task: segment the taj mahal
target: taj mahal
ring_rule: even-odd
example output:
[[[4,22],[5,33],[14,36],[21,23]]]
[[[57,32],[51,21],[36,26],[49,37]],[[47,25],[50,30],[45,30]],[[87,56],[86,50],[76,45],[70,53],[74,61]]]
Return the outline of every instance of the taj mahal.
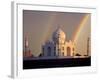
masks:
[[[52,36],[52,40],[47,40],[42,46],[42,54],[40,54],[44,57],[73,57],[75,52],[75,47],[74,42],[70,41],[72,40],[66,41],[66,35],[63,30],[59,27],[60,28],[58,28],[53,32]]]
[[[45,59],[44,58],[46,59],[59,58],[73,58],[77,57],[75,58],[80,57],[84,57],[89,56],[88,52],[89,54],[89,39],[88,37],[87,44],[87,55],[83,55],[83,56],[79,54],[76,54],[75,43],[71,40],[67,41],[65,32],[59,27],[52,33],[51,39],[52,38],[51,40],[46,40],[41,46],[40,44],[41,48],[41,51],[40,56],[39,54],[36,58],[31,51],[30,47],[29,49],[29,44],[28,39],[29,38],[25,37],[24,50],[23,54],[24,58],[28,58],[29,57],[37,59],[35,58],[39,59],[37,58],[41,59]]]
[[[46,59],[51,58],[57,58],[68,57],[68,58],[76,56],[75,55],[75,46],[74,42],[70,41],[72,40],[66,41],[66,35],[63,30],[59,27],[60,28],[58,28],[53,32],[52,36],[52,40],[48,40],[44,42],[44,43],[41,47],[41,51],[40,55],[42,55],[38,57],[41,58],[48,58]],[[25,40],[25,46],[24,55],[23,53],[24,57],[33,57],[32,53],[29,47],[28,39],[26,37]]]

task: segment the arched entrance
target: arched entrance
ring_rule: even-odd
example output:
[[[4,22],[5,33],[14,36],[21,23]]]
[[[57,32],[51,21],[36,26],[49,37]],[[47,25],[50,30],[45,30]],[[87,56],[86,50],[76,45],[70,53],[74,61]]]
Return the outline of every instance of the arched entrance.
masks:
[[[51,56],[51,47],[48,47],[47,52],[47,56]]]
[[[70,56],[71,54],[71,48],[69,47],[67,47],[67,56]]]

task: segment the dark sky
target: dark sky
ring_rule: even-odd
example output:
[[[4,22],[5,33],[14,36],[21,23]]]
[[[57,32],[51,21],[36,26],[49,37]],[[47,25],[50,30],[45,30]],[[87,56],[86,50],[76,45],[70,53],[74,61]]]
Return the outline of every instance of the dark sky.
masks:
[[[44,11],[37,11],[27,10],[23,10],[23,23],[24,31],[23,29],[24,37],[27,36],[29,41],[29,47],[34,55],[38,56],[41,52],[41,46],[45,41],[50,39],[50,40],[52,39],[52,35],[55,30],[59,27],[64,31],[66,35],[66,39],[67,41],[71,40],[75,42],[76,46],[76,52],[80,53],[81,54],[86,53],[87,37],[91,36],[90,35],[90,31],[91,27],[90,22],[90,14],[84,13],[77,13],[73,12],[75,13],[65,12],[60,12]],[[73,40],[75,36],[76,35],[78,34],[77,39]],[[78,30],[79,28],[79,26],[84,26],[79,30]],[[88,15],[89,15],[86,20],[85,17]],[[82,49],[80,48],[81,46],[82,48]],[[80,33],[77,33],[78,32]]]

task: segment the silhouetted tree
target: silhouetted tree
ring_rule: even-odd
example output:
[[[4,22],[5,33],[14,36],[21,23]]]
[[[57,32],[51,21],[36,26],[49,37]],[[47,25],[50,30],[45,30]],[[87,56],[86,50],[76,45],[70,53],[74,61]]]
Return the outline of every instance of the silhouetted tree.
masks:
[[[43,56],[42,55],[42,53],[40,53],[39,57]]]
[[[81,56],[78,52],[75,56]]]

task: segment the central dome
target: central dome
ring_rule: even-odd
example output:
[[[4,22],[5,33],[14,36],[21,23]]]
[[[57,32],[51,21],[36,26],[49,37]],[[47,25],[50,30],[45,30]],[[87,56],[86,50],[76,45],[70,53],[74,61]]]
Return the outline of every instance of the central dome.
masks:
[[[65,41],[66,36],[62,29],[60,28],[58,28],[53,34],[53,41],[58,42],[60,41],[63,42]]]

